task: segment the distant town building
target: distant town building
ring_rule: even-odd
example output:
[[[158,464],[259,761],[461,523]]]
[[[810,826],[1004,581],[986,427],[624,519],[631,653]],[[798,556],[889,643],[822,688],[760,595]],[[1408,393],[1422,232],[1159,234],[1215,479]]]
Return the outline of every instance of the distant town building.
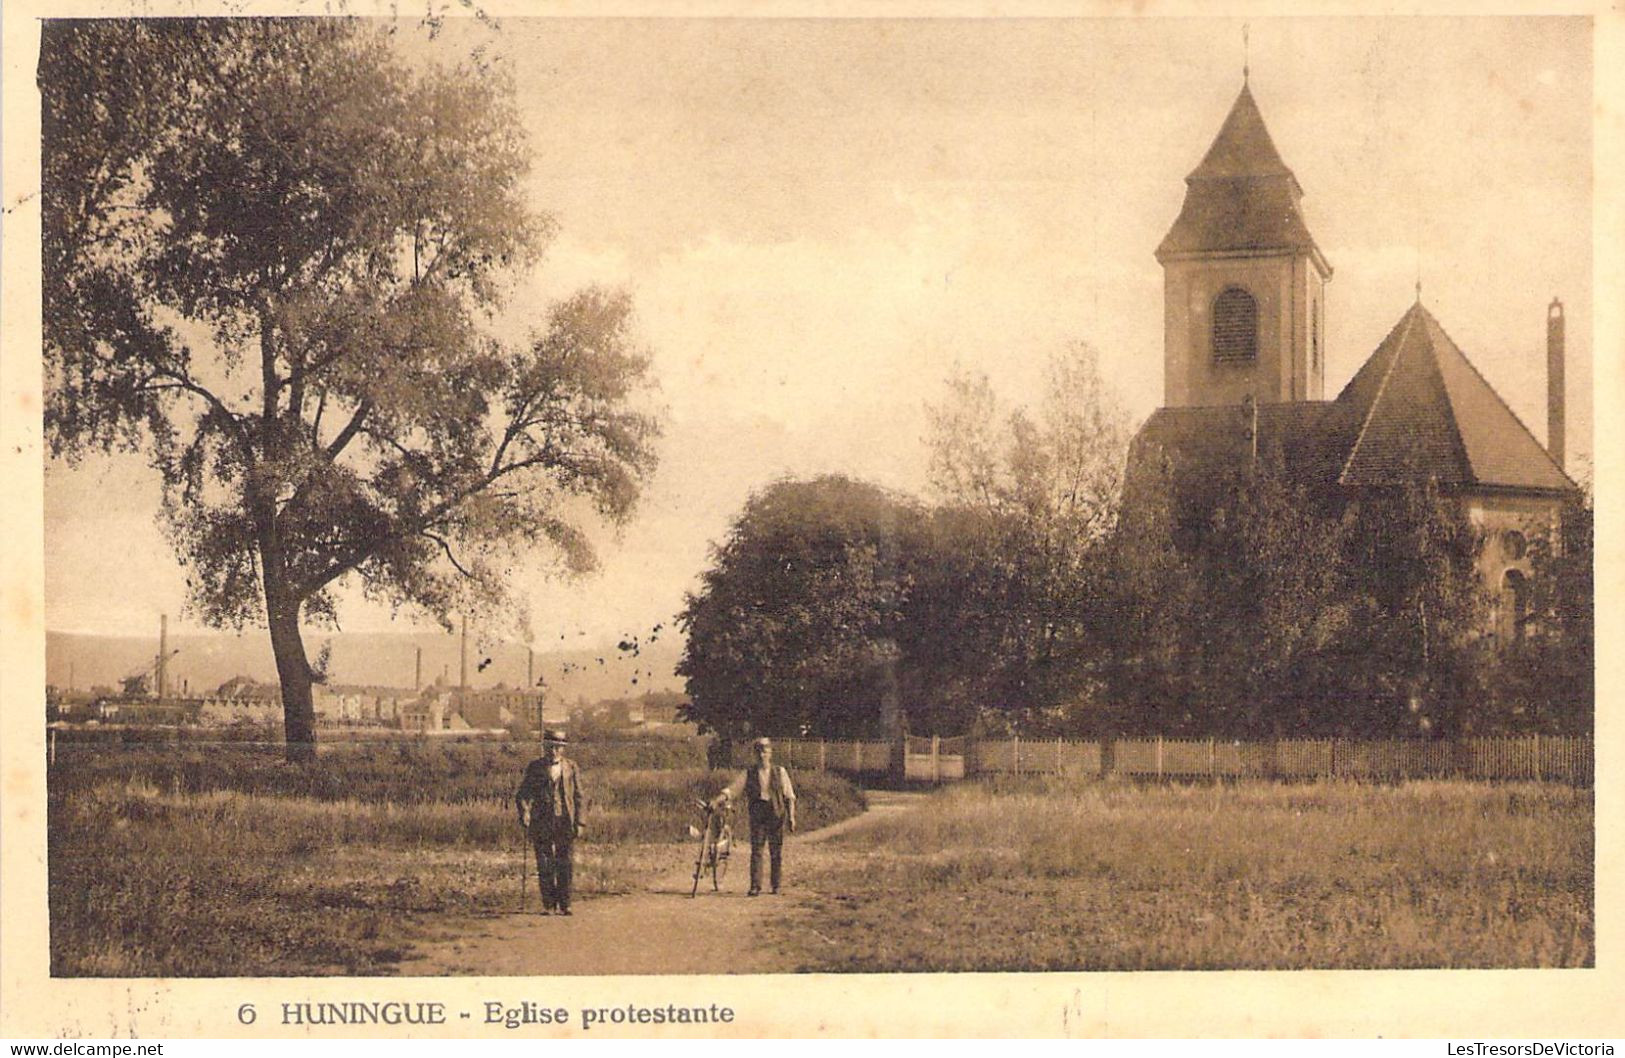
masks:
[[[206,726],[230,726],[240,724],[273,725],[281,723],[283,715],[280,687],[275,684],[259,682],[245,676],[236,676],[220,685],[212,694],[206,695],[200,701],[198,722]]]
[[[544,692],[500,686],[491,688],[467,691],[461,700],[461,711],[465,720],[474,728],[506,728],[518,726],[528,730],[538,730],[543,726]]]

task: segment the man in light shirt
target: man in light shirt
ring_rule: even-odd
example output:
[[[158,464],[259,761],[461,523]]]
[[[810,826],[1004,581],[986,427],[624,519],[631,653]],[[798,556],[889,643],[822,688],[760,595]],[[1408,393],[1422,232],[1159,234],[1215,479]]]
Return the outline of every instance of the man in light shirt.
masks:
[[[555,911],[561,915],[570,915],[574,841],[583,831],[582,815],[585,803],[580,787],[578,766],[563,755],[568,739],[564,730],[551,729],[544,736],[542,757],[532,761],[527,767],[515,797],[520,826],[525,828],[534,846],[544,914]]]
[[[751,853],[749,896],[758,896],[763,889],[764,845],[770,861],[771,892],[776,895],[780,892],[782,873],[782,845],[786,828],[793,833],[796,829],[796,795],[787,769],[772,764],[772,744],[768,738],[758,738],[754,744],[755,762],[719,796],[744,797],[748,810]]]

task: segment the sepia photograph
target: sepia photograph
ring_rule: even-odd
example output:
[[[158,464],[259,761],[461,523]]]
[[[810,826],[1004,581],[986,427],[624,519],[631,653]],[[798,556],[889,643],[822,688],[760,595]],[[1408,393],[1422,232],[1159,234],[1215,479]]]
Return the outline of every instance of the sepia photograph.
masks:
[[[8,411],[22,356],[34,399],[12,460],[39,480],[37,599],[6,608],[11,655],[26,612],[38,684],[8,682],[7,797],[35,806],[37,888],[7,883],[7,921],[31,920],[44,979],[57,984],[226,979],[606,979],[804,975],[849,990],[961,975],[1070,975],[1066,990],[1147,971],[1533,971],[1539,990],[1599,966],[1594,514],[1604,442],[1593,421],[1599,18],[1589,14],[1395,17],[589,17],[433,3],[420,10],[35,12],[25,43],[7,20],[7,151],[26,134],[38,169],[6,180],[7,236],[36,273],[6,296],[40,314],[7,323]],[[451,1029],[736,1033],[734,1009],[691,989],[672,1002],[553,1010],[529,998],[450,1005]],[[278,1003],[218,1003],[198,1024],[302,1033],[435,1031],[433,1011],[383,993],[271,991]]]

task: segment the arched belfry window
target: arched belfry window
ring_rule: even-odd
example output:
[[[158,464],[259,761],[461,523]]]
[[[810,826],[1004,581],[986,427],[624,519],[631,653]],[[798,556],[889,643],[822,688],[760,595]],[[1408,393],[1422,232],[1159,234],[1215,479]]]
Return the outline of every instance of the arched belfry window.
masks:
[[[1317,300],[1312,302],[1312,331],[1311,335],[1312,367],[1315,372],[1319,372],[1321,368],[1321,311],[1320,304]]]
[[[1212,323],[1213,358],[1216,363],[1249,363],[1257,359],[1258,310],[1256,300],[1243,288],[1231,286],[1222,291],[1214,302]]]

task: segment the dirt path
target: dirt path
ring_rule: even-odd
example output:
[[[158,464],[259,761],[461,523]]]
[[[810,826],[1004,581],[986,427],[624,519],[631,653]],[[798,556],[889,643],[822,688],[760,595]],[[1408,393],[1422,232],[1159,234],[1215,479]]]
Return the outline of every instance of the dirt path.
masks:
[[[487,976],[761,973],[793,971],[785,952],[764,942],[757,925],[767,913],[782,922],[803,910],[807,895],[794,889],[796,849],[876,822],[916,805],[927,794],[870,791],[868,812],[815,831],[787,838],[785,855],[788,884],[783,895],[747,898],[749,848],[742,829],[723,892],[709,893],[703,882],[699,898],[690,898],[692,868],[661,878],[644,892],[577,902],[571,917],[515,913],[468,919],[448,925],[445,936],[418,944],[398,968],[406,976],[482,975]]]

